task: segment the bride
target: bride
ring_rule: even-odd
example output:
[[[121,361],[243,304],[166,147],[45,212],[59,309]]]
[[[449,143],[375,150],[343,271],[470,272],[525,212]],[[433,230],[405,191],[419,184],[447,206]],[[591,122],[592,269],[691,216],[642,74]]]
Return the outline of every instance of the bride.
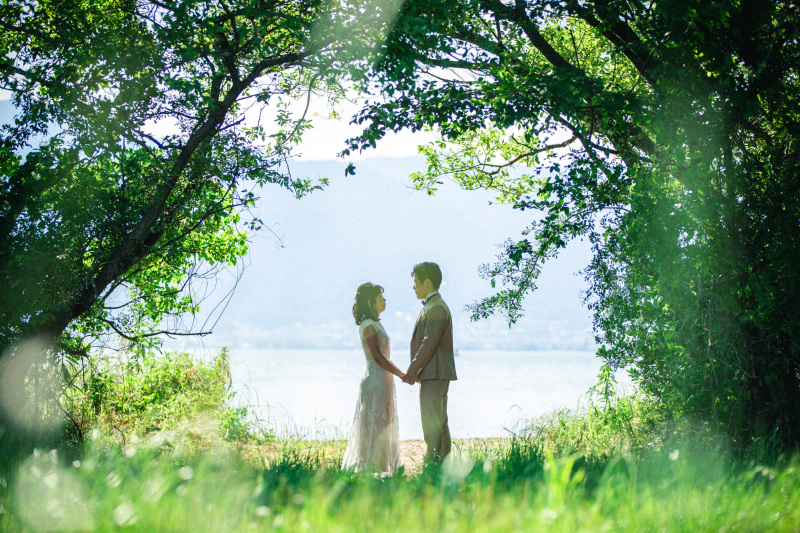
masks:
[[[364,470],[394,474],[399,466],[399,449],[398,422],[393,374],[402,379],[404,375],[390,360],[390,345],[389,338],[380,321],[380,314],[385,310],[386,304],[382,286],[365,283],[358,287],[352,313],[359,328],[361,344],[367,363],[366,372],[360,383],[360,393],[357,403],[350,436],[342,463],[342,469]]]

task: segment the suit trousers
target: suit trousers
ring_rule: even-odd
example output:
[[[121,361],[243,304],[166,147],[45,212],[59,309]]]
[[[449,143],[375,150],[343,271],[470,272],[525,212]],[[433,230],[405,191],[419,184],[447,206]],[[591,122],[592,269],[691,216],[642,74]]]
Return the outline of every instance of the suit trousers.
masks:
[[[451,441],[447,413],[447,396],[450,380],[444,379],[420,380],[420,402],[421,416],[424,438],[427,448],[426,459],[433,460],[443,459],[451,450]]]

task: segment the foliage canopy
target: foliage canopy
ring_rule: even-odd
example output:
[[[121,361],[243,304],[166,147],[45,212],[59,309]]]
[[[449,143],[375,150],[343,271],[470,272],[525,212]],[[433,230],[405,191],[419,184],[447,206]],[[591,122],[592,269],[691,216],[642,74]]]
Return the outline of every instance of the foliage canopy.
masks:
[[[247,212],[256,200],[255,190],[270,183],[291,190],[298,198],[326,184],[292,177],[287,162],[304,131],[311,127],[304,113],[298,117],[290,104],[301,97],[324,96],[335,102],[342,95],[341,80],[370,62],[395,13],[390,3],[363,14],[357,6],[312,0],[9,0],[0,7],[0,88],[10,93],[16,117],[0,128],[0,362],[20,359],[29,343],[48,346],[44,366],[58,364],[70,381],[75,378],[76,366],[107,339],[122,339],[122,348],[149,350],[162,335],[196,334],[183,323],[183,316],[196,314],[205,292],[203,283],[220,269],[235,265],[247,251],[247,230],[257,230],[261,223]],[[24,384],[33,380],[32,364],[28,374],[17,376]]]
[[[239,217],[255,201],[254,188],[272,183],[301,196],[325,184],[291,177],[286,162],[310,121],[291,112],[290,101],[322,93],[334,101],[341,95],[340,80],[371,58],[394,13],[389,7],[361,15],[355,7],[304,0],[44,1],[13,0],[0,6],[0,86],[10,92],[18,116],[0,129],[0,278],[5,288],[0,299],[0,353],[20,339],[44,334],[74,358],[86,354],[91,342],[109,331],[136,342],[164,332],[162,320],[197,310],[200,292],[191,282],[210,266],[234,264],[247,250],[245,230],[258,227],[259,221]],[[260,118],[267,105],[274,124]]]
[[[797,236],[800,217],[800,76],[800,5],[778,1],[647,1],[454,0],[406,2],[375,76],[387,101],[367,104],[356,120],[367,127],[349,148],[362,149],[392,130],[436,128],[443,139],[423,148],[429,167],[412,178],[419,188],[433,191],[445,176],[465,187],[494,189],[501,200],[541,213],[520,242],[508,242],[499,262],[484,272],[498,292],[472,306],[474,320],[501,311],[512,324],[521,314],[523,297],[534,289],[543,264],[575,237],[591,239],[594,257],[585,271],[590,284],[587,300],[593,312],[600,356],[613,368],[628,367],[643,390],[658,397],[669,412],[708,418],[742,444],[770,436],[783,443],[800,443],[800,372],[799,368],[800,292],[795,266],[800,258]],[[524,168],[521,177],[509,170],[516,165]]]

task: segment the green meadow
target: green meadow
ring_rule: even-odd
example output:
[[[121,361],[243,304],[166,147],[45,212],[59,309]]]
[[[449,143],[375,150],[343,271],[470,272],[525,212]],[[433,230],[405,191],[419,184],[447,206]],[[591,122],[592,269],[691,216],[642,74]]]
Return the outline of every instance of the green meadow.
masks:
[[[38,450],[2,478],[2,531],[501,531],[797,531],[800,526],[800,460],[784,457],[770,463],[732,462],[716,454],[677,446],[649,452],[640,457],[629,453],[603,455],[579,453],[552,455],[538,439],[514,438],[506,446],[488,447],[467,453],[456,450],[443,465],[428,465],[415,475],[380,476],[342,472],[336,466],[342,454],[342,442],[284,441],[279,455],[259,464],[243,459],[236,449],[225,446],[187,454],[158,435],[122,447],[97,434],[78,458],[66,457],[55,450]]]
[[[508,531],[797,531],[800,527],[800,456],[781,453],[767,442],[743,455],[705,425],[662,419],[654,402],[640,395],[604,398],[579,411],[560,410],[530,421],[523,431],[506,439],[460,441],[446,461],[409,468],[392,477],[342,472],[338,466],[344,451],[344,441],[280,437],[260,427],[256,420],[231,417],[231,396],[220,377],[228,372],[225,353],[209,363],[198,363],[180,355],[147,359],[137,372],[117,373],[106,371],[102,406],[80,440],[62,441],[55,448],[40,447],[31,453],[4,456],[0,485],[0,530],[12,532],[65,531],[181,531],[204,532],[251,531]],[[89,414],[91,391],[83,398],[73,397],[73,409]],[[151,412],[171,413],[171,418],[146,419]],[[143,396],[151,402],[134,408]],[[189,401],[201,394],[206,402]]]
[[[800,531],[800,2],[781,0],[2,0],[0,15],[0,531],[285,532]],[[580,240],[592,249],[579,268],[602,374],[583,408],[550,412],[502,439],[461,441],[443,463],[413,463],[393,477],[340,471],[345,436],[310,436],[267,425],[232,393],[227,353],[205,363],[165,349],[165,340],[225,331],[219,320],[249,264],[264,290],[248,291],[250,318],[211,344],[239,338],[244,345],[335,345],[345,299],[321,297],[361,276],[391,280],[396,254],[477,269],[485,284],[466,309],[474,321],[496,316],[513,326],[534,304],[550,316],[547,299],[528,300],[570,243]],[[446,204],[450,187],[482,192],[528,219],[506,230],[499,210],[472,212]],[[435,198],[397,218],[392,195],[383,195],[383,175],[408,178],[411,188]],[[297,230],[285,243],[307,251],[281,268],[250,248],[259,238],[283,248],[283,223]],[[403,136],[412,135],[420,166],[364,160],[378,153],[398,155]],[[332,208],[308,199],[357,174],[372,185],[340,190]],[[480,266],[464,252],[502,241],[496,261]],[[613,372],[627,369],[638,390],[626,396],[614,391]],[[310,208],[277,215],[261,198],[287,204],[291,196]],[[533,327],[522,333],[543,346],[571,343],[569,333],[542,339]],[[320,326],[332,328],[316,340],[293,340]],[[475,279],[445,268],[452,287]]]

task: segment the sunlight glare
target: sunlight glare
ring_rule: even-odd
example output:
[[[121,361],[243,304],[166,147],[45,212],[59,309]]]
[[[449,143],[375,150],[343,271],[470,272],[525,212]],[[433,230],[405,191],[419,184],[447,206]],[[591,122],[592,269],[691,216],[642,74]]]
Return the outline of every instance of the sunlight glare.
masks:
[[[366,51],[377,52],[383,45],[393,28],[400,10],[403,4],[403,0],[369,0],[355,3],[338,0],[329,0],[320,18],[313,29],[311,41],[321,45],[341,42],[339,37],[346,34],[350,36],[353,42],[362,41],[363,50],[352,50],[357,58]]]
[[[86,488],[82,482],[74,473],[51,461],[49,457],[39,454],[34,454],[23,463],[18,472],[14,493],[24,521],[33,531],[80,531],[93,530],[95,525]]]
[[[475,465],[473,458],[457,456],[453,454],[449,454],[444,460],[443,468],[446,477],[457,482],[463,481],[472,470]]]
[[[135,524],[138,520],[134,508],[130,502],[124,502],[117,506],[114,512],[114,519],[119,526],[127,526]]]
[[[0,361],[0,412],[18,426],[34,432],[49,432],[57,430],[63,423],[63,415],[55,405],[58,397],[64,389],[64,382],[56,364],[48,356],[48,344],[40,337],[33,337],[15,344],[6,351]]]

